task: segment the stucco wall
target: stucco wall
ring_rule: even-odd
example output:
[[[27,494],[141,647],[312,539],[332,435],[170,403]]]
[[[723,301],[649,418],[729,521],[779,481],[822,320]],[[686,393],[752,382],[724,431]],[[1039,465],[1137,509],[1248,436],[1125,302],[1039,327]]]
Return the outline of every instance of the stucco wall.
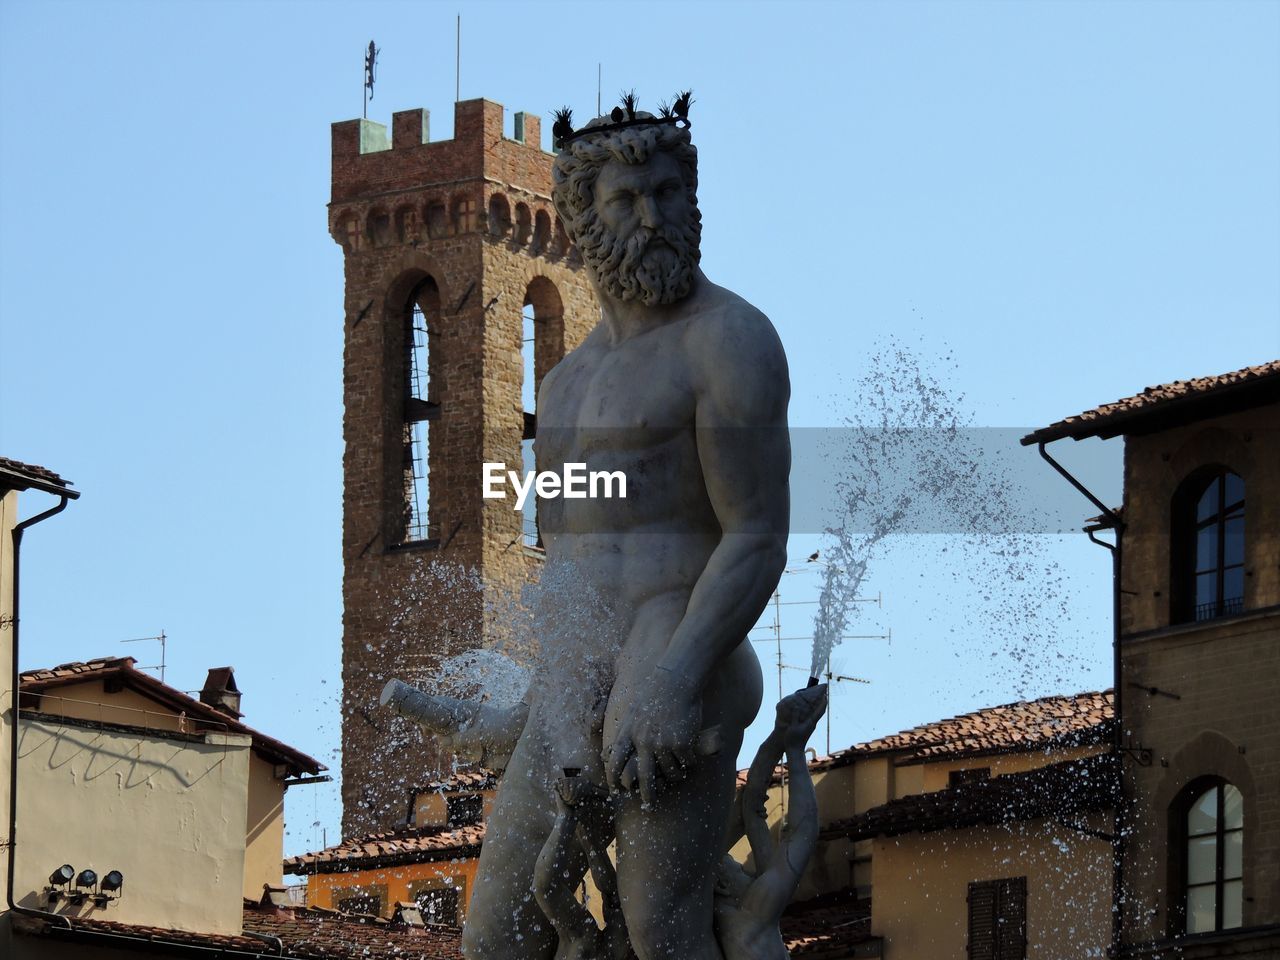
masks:
[[[985,827],[876,839],[873,844],[872,934],[883,937],[884,960],[966,960],[969,882],[1026,876],[1027,880],[1027,960],[1075,960],[1104,956],[1110,935],[1111,845],[1042,820],[1002,827]],[[1086,823],[1095,829],[1109,829],[1109,816],[1095,815]]]
[[[952,771],[988,768],[992,777],[1038,769],[1050,764],[1069,761],[1105,752],[1108,748],[1104,745],[1093,745],[1085,747],[1067,748],[969,757],[948,761],[941,761],[922,765],[924,792],[932,792],[948,788],[949,776]]]
[[[101,876],[116,868],[126,876],[123,897],[104,908],[58,904],[56,911],[139,924],[210,933],[238,933],[241,928],[249,737],[209,733],[198,739],[121,732],[22,718],[19,745],[18,837],[15,899],[24,906],[45,908],[48,876],[57,866],[68,862],[78,871],[91,867]]]
[[[445,826],[448,821],[448,798],[451,794],[433,791],[423,791],[415,796],[413,822],[415,826]],[[496,790],[472,791],[482,795],[483,817],[486,821],[491,814],[496,797]]]
[[[377,887],[384,896],[384,915],[389,916],[396,901],[412,901],[420,885],[430,886],[450,885],[462,888],[459,899],[460,913],[465,915],[473,889],[478,858],[456,861],[442,861],[378,869],[314,875],[308,876],[307,901],[309,906],[336,908],[336,901],[368,887]]]
[[[107,693],[104,680],[97,679],[78,683],[62,685],[40,694],[24,694],[24,705],[51,716],[76,718],[108,723],[120,724],[157,731],[194,732],[195,725],[168,707],[164,706],[136,691],[127,688]]]
[[[274,776],[274,764],[251,752],[249,763],[243,896],[255,900],[262,898],[264,884],[279,886],[283,883],[284,789],[282,781]]]
[[[284,819],[284,789],[282,781],[274,776],[274,764],[251,752],[249,767],[243,895],[256,900],[261,897],[264,884],[279,886],[282,882]],[[195,725],[170,709],[133,690],[125,689],[107,693],[103,680],[91,680],[83,683],[61,686],[34,700],[32,707],[53,717],[67,717],[134,726],[157,731],[192,732]]]

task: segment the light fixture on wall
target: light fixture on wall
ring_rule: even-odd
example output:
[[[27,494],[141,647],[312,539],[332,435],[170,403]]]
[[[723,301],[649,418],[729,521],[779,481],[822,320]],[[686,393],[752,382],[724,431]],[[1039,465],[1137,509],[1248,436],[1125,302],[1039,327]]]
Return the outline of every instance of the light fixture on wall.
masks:
[[[49,880],[50,885],[46,890],[48,903],[52,905],[69,892],[69,887],[75,876],[75,869],[69,864],[64,864],[51,873]]]
[[[104,907],[112,900],[121,896],[124,878],[122,873],[117,870],[111,870],[102,879],[99,885],[98,891],[93,897],[95,905],[99,907]]]
[[[83,869],[75,879],[76,889],[68,894],[67,898],[69,903],[78,905],[82,903],[91,895],[95,893],[98,880],[96,872],[91,869]]]

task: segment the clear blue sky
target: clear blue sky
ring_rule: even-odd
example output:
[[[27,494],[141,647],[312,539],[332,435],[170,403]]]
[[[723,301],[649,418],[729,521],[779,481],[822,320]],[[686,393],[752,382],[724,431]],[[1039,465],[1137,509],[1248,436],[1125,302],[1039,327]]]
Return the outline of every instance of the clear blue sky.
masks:
[[[777,324],[792,363],[794,424],[835,426],[854,405],[869,350],[892,333],[925,356],[951,356],[951,382],[980,426],[1034,427],[1160,381],[1222,371],[1280,356],[1280,6],[1272,2],[627,4],[2,2],[0,33],[0,452],[58,470],[85,494],[63,515],[31,532],[24,555],[24,667],[144,651],[117,641],[167,631],[170,682],[196,688],[210,665],[235,664],[250,722],[337,766],[340,617],[342,258],[326,231],[330,122],[360,116],[362,49],[374,37],[383,51],[371,119],[416,106],[431,108],[433,137],[451,136],[455,12],[462,12],[461,93],[545,115],[565,102],[589,116],[602,61],[606,106],[625,87],[652,103],[687,85],[695,90],[706,272],[759,305]],[[886,601],[861,624],[895,638],[843,648],[841,667],[874,683],[836,696],[833,746],[997,701],[1108,684],[1107,559],[1077,537],[1045,540],[1058,619],[1053,643],[1027,647],[1016,611],[945,567],[940,550],[919,537],[872,568],[867,589]],[[336,835],[336,788],[290,796],[290,852],[316,843],[315,819]],[[783,582],[788,600],[813,597],[814,576],[797,572]],[[784,635],[809,633],[804,607],[786,611]]]

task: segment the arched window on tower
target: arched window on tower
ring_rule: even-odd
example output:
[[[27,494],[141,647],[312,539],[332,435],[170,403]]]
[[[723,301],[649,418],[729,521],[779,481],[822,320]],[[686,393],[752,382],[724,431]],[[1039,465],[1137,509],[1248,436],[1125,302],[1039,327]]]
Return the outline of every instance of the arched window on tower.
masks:
[[[1244,526],[1245,486],[1241,477],[1225,468],[1219,467],[1191,478],[1180,492],[1175,506],[1178,544],[1174,557],[1176,596],[1180,596],[1181,620],[1206,620],[1241,613],[1244,603]]]
[[[546,375],[565,355],[563,303],[557,288],[547,277],[535,277],[527,288],[522,309],[521,344],[521,407],[523,423],[522,459],[525,472],[534,470],[533,442],[537,424],[536,411],[537,391]],[[526,501],[524,524],[525,543],[529,546],[541,546],[537,524],[536,497],[531,495]]]
[[[529,207],[523,202],[516,204],[515,223],[515,233],[514,237],[515,243],[522,246],[529,243],[532,235],[532,217]]]
[[[534,228],[531,243],[531,252],[536,254],[543,253],[546,249],[552,230],[550,217],[546,211],[538,210],[534,219]]]
[[[439,418],[440,408],[432,386],[429,342],[440,314],[440,294],[434,280],[428,277],[413,292],[406,315],[404,365],[404,450],[403,467],[405,500],[403,542],[417,542],[435,539],[438,534],[431,517],[430,500],[430,447],[432,422]]]
[[[510,204],[504,195],[496,193],[490,197],[488,217],[488,229],[490,234],[495,237],[508,237],[512,229],[512,222]]]
[[[1238,787],[1214,776],[1192,784],[1175,813],[1180,829],[1176,840],[1182,848],[1173,853],[1182,860],[1182,881],[1180,894],[1174,905],[1174,914],[1181,914],[1175,932],[1202,933],[1241,927],[1243,920],[1243,867],[1244,821],[1243,798]]]
[[[521,405],[523,422],[521,447],[524,473],[536,470],[533,443],[536,431],[537,351],[537,322],[533,303],[527,299],[522,309],[521,356],[522,366]],[[523,521],[524,542],[527,546],[540,547],[541,542],[537,524],[536,496],[531,496],[525,501]]]

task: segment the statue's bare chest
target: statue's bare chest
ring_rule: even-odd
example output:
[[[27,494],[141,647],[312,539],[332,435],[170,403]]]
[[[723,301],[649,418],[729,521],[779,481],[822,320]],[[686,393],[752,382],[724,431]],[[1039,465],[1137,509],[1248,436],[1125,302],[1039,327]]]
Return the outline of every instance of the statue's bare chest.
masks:
[[[591,436],[612,431],[645,433],[657,442],[694,424],[695,398],[678,328],[664,327],[615,345],[589,340],[567,357],[549,376],[538,407],[539,435],[545,430],[564,435],[563,441],[586,443],[591,447],[605,438]],[[575,435],[575,441],[569,441],[568,433]]]

